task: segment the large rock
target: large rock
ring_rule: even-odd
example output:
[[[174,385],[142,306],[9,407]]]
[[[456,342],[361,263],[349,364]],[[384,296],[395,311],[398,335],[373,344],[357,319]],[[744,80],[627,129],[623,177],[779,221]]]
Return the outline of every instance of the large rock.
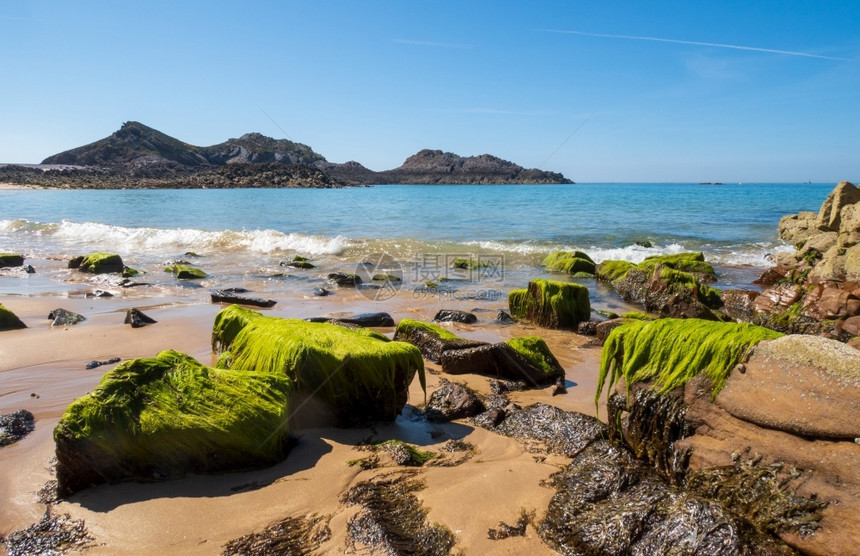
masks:
[[[0,252],[0,268],[11,267],[18,267],[23,266],[24,257],[22,255],[14,253],[4,253]]]
[[[283,459],[288,449],[291,380],[283,373],[208,368],[189,356],[173,351],[164,351],[155,358],[131,360],[120,365],[105,375],[97,388],[71,404],[55,427],[58,491],[65,496],[93,484],[133,479],[149,480],[192,473],[213,472],[271,465]]]
[[[92,253],[88,255],[83,255],[75,257],[68,262],[68,268],[94,274],[113,273],[122,273],[125,267],[122,259],[118,254],[108,253]]]
[[[675,377],[688,376],[684,365],[691,359],[683,354],[722,353],[726,350],[692,337],[662,350],[634,338],[624,346],[622,361],[632,363],[623,374],[628,384],[608,400],[610,436],[621,439],[671,479],[705,497],[723,502],[763,531],[776,535],[800,552],[812,554],[852,554],[860,539],[860,446],[856,442],[860,420],[860,354],[838,342],[815,337],[786,336],[758,343],[747,361],[728,370],[722,389],[709,370],[687,381],[682,389]],[[604,361],[614,359],[615,350],[604,351]],[[648,369],[663,369],[654,375]]]
[[[757,344],[742,373],[735,373],[717,397],[717,404],[739,419],[770,429],[779,430],[807,438],[820,438],[852,441],[860,436],[860,352],[841,343],[816,336],[792,335]]]
[[[812,236],[818,233],[817,225],[818,215],[813,212],[806,211],[796,214],[783,216],[780,220],[778,226],[779,237],[785,241],[789,242],[796,246],[801,245]]]
[[[407,342],[417,347],[420,351],[423,357],[437,364],[442,364],[443,355],[446,351],[472,348],[486,345],[485,342],[464,339],[438,325],[409,319],[403,319],[398,323],[393,340]]]
[[[550,272],[561,272],[574,275],[579,274],[595,274],[596,266],[594,262],[586,253],[579,251],[574,251],[568,252],[561,251],[554,252],[544,258],[541,264]]]
[[[508,295],[510,313],[517,319],[527,319],[539,325],[550,328],[575,329],[580,322],[589,320],[591,310],[587,287],[579,284],[540,279],[534,279],[529,282],[527,289],[513,290]]]
[[[407,400],[409,386],[417,373],[422,389],[425,383],[423,362],[418,348],[404,342],[394,341],[368,328],[348,328],[331,324],[264,316],[257,312],[234,305],[224,309],[216,315],[213,331],[213,346],[222,352],[218,367],[285,374],[292,380],[299,391],[315,396],[330,408],[341,425],[353,425],[382,420],[395,420]]]
[[[817,224],[818,230],[837,232],[840,230],[841,218],[841,214],[844,207],[860,202],[860,190],[848,181],[842,181],[837,186],[829,195],[821,207],[818,214]]]
[[[0,304],[0,331],[26,328],[26,325],[11,311]]]
[[[646,311],[666,317],[687,318],[702,318],[712,320],[719,320],[714,311],[722,306],[720,292],[704,284],[692,273],[676,270],[658,263],[653,266],[637,267],[630,270],[623,277],[613,283],[616,290],[626,302],[641,305]]]
[[[454,374],[472,373],[499,378],[525,381],[530,387],[554,383],[558,379],[563,379],[565,375],[564,370],[541,338],[533,336],[510,339],[504,342],[461,349],[447,350],[442,353],[441,363],[443,372]]]
[[[860,297],[842,289],[833,287],[826,287],[819,283],[811,289],[804,297],[802,306],[804,313],[818,320],[844,319],[850,317],[860,315]]]

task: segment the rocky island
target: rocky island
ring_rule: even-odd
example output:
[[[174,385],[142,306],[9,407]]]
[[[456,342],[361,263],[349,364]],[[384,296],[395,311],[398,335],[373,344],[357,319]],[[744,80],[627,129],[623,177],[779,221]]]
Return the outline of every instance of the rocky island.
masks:
[[[250,133],[207,147],[191,145],[138,122],[125,122],[121,128],[106,138],[50,156],[37,165],[0,165],[0,183],[83,189],[158,188],[285,188],[294,187],[331,188],[370,184],[437,184],[574,183],[561,174],[523,167],[490,155],[463,157],[448,152],[424,150],[410,157],[399,168],[380,172],[373,171],[356,162],[332,163],[306,145],[285,139],[276,139],[257,133]]]

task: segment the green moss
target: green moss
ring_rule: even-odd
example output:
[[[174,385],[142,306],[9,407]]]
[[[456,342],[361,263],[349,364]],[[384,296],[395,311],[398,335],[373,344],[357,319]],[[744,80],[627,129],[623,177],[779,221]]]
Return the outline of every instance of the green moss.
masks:
[[[372,278],[373,281],[401,282],[403,280],[399,276],[388,274],[375,274]]]
[[[141,273],[137,270],[133,268],[127,266],[123,268],[122,275],[122,276],[127,278],[134,277],[140,274]]]
[[[285,264],[285,265],[293,268],[304,269],[306,270],[316,268],[315,264],[305,261],[292,261]]]
[[[24,258],[22,255],[13,253],[0,253],[0,268],[7,267],[18,267],[23,265]]]
[[[664,265],[660,269],[660,278],[667,283],[674,292],[681,288],[696,292],[697,299],[707,306],[717,306],[721,305],[721,291],[701,283],[692,273],[675,270]]]
[[[69,263],[69,268],[78,268],[80,271],[95,274],[122,272],[125,267],[121,258],[118,254],[106,253],[91,253],[91,254],[74,258]]]
[[[717,322],[695,319],[661,319],[653,321],[630,321],[612,331],[604,344],[595,402],[605,387],[610,395],[614,385],[623,377],[628,388],[634,383],[653,380],[654,388],[664,393],[684,385],[689,380],[703,372],[710,380],[714,396],[722,388],[732,368],[744,358],[749,349],[760,341],[780,337],[780,333],[756,325]]]
[[[581,322],[589,320],[590,316],[590,305],[587,288],[579,284],[539,279],[530,281],[527,289],[514,290],[509,293],[509,307],[511,315],[517,318],[528,319],[542,326],[553,328],[574,328]]]
[[[454,268],[461,269],[474,270],[486,268],[490,267],[491,265],[485,262],[469,258],[470,259],[462,258],[457,258],[453,261],[452,266]]]
[[[327,403],[335,412],[342,424],[348,424],[374,420],[394,420],[406,401],[405,396],[409,385],[417,372],[422,389],[426,386],[422,356],[417,348],[405,342],[393,342],[383,335],[366,328],[351,329],[331,324],[264,316],[259,313],[233,305],[217,313],[213,329],[213,346],[217,349],[230,351],[230,368],[262,372],[281,372],[291,378],[299,389],[312,394]]]
[[[597,265],[595,273],[598,279],[603,281],[612,283],[625,277],[629,270],[635,267],[635,265],[629,261],[619,260],[606,260]]]
[[[400,440],[392,439],[376,445],[377,448],[381,448],[389,452],[398,464],[413,467],[418,467],[436,457],[436,453],[422,451],[407,443]]]
[[[252,372],[209,368],[187,355],[173,351],[163,351],[156,358],[128,360],[105,374],[97,388],[69,405],[53,433],[58,445],[58,480],[67,485],[80,479],[67,474],[81,472],[79,468],[69,469],[65,462],[92,458],[95,474],[116,480],[124,477],[110,477],[118,469],[145,475],[156,469],[172,473],[240,467],[275,463],[285,456],[291,382],[283,373]],[[74,447],[74,454],[67,451],[69,446]]]
[[[410,319],[403,319],[397,324],[396,332],[400,332],[408,337],[411,336],[410,331],[416,329],[431,333],[437,336],[442,340],[459,340],[461,338],[444,327],[434,324]]]
[[[635,311],[629,311],[621,315],[621,318],[632,319],[644,321],[652,321],[660,317],[647,313],[639,312]]]
[[[206,273],[200,269],[191,265],[183,264],[173,264],[164,268],[164,272],[172,273],[177,279],[202,279],[208,277]]]
[[[542,338],[535,336],[528,336],[526,337],[512,338],[504,342],[530,363],[544,372],[547,376],[554,376],[558,374],[558,362]]]
[[[715,273],[713,266],[705,262],[703,253],[699,252],[687,252],[671,255],[657,255],[648,257],[641,263],[637,267],[643,270],[652,270],[658,264],[680,271],[713,276]]]
[[[546,267],[551,265],[559,261],[567,259],[576,258],[585,260],[594,264],[594,261],[585,253],[581,251],[557,251],[546,256],[543,260],[541,264]]]
[[[11,311],[0,304],[0,330],[9,330],[26,328],[26,325]]]
[[[294,262],[309,262],[310,260],[309,258],[302,256],[299,255],[295,255],[292,260]]]

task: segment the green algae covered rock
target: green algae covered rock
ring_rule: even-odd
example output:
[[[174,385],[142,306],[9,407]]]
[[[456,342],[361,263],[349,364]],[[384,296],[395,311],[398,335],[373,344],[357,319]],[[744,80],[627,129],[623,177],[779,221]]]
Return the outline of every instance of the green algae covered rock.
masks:
[[[286,374],[300,391],[313,395],[329,406],[340,424],[353,425],[378,420],[394,420],[407,401],[409,386],[417,372],[421,386],[425,388],[424,369],[420,351],[414,346],[404,342],[394,341],[372,330],[361,328],[352,329],[332,324],[264,316],[257,312],[232,305],[217,313],[213,329],[213,348],[223,352],[218,365],[250,371]]]
[[[69,406],[54,431],[57,457],[57,476],[59,493],[66,495],[98,483],[181,475],[189,473],[214,472],[271,465],[283,459],[288,450],[289,416],[292,381],[282,373],[256,372],[208,368],[188,355],[173,351],[163,351],[154,358],[130,360],[119,365],[103,377],[97,388]]]
[[[613,283],[618,280],[624,278],[628,271],[636,267],[637,266],[628,261],[620,260],[606,260],[597,265],[595,273],[598,279],[607,282]]]
[[[574,251],[568,252],[560,251],[549,254],[541,263],[548,271],[555,272],[561,272],[575,275],[580,274],[587,274],[591,275],[595,274],[596,266],[594,262],[586,253],[579,251]]]
[[[659,392],[665,393],[681,386],[697,375],[702,374],[709,378],[715,396],[723,386],[731,370],[746,357],[750,349],[760,341],[780,337],[781,333],[750,324],[725,323],[696,319],[660,319],[653,321],[641,321],[631,320],[611,332],[603,347],[597,392],[595,398],[596,402],[605,387],[610,395],[613,387],[623,377],[628,389],[637,382],[650,381]]]
[[[525,337],[512,338],[504,342],[504,343],[532,366],[541,370],[545,378],[540,383],[551,383],[557,378],[564,378],[564,370],[556,359],[543,339],[536,336],[527,336]]]
[[[167,266],[164,269],[165,272],[171,273],[178,279],[203,279],[209,277],[206,273],[200,269],[191,265],[178,263]]]
[[[6,253],[0,252],[0,268],[11,267],[18,267],[23,266],[24,257],[22,255],[14,253]]]
[[[686,252],[670,255],[657,255],[648,257],[641,263],[637,266],[641,269],[646,270],[653,269],[657,264],[676,270],[695,274],[700,278],[707,280],[713,280],[715,272],[713,266],[706,262],[703,253],[699,252]]]
[[[0,331],[27,328],[25,324],[11,311],[0,304]]]
[[[443,327],[436,324],[409,319],[403,319],[397,325],[394,336],[394,341],[404,341],[416,346],[424,357],[437,364],[442,364],[443,354],[447,351],[471,348],[486,345],[484,342],[469,340],[460,337]]]
[[[77,269],[80,271],[94,274],[115,273],[122,273],[125,267],[121,257],[117,254],[99,252],[75,257],[68,262],[68,268]]]
[[[530,281],[527,289],[514,290],[509,293],[509,307],[511,315],[517,318],[530,320],[542,326],[552,328],[575,329],[580,322],[588,321],[590,317],[590,304],[587,288],[579,284],[540,279]]]

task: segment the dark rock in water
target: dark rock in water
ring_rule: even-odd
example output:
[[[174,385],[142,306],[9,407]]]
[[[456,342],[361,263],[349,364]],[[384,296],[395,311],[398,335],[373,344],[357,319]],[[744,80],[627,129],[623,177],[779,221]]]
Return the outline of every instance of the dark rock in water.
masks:
[[[231,303],[261,307],[273,307],[277,302],[276,300],[256,298],[241,296],[222,290],[219,290],[211,292],[211,300],[215,303]]]
[[[580,451],[568,467],[554,478],[556,492],[538,529],[539,536],[552,548],[563,554],[751,554],[786,555],[795,553],[788,546],[761,533],[718,503],[668,486],[647,464],[635,459],[625,448],[600,438]]]
[[[646,240],[642,241],[636,241],[635,244],[642,247],[647,248],[652,248],[653,246],[652,242],[648,241],[649,240]]]
[[[28,274],[32,274],[36,273],[36,271],[33,266],[28,264],[23,267],[24,268],[24,272]]]
[[[86,295],[87,298],[109,298],[115,296],[110,292],[103,290],[97,289],[92,292],[88,292]]]
[[[502,421],[491,427],[484,427],[504,435],[519,439],[540,442],[549,452],[573,458],[592,442],[606,437],[607,427],[597,419],[577,412],[566,412],[553,406],[537,403],[522,409],[510,409],[506,412]],[[476,417],[476,425],[485,426],[480,422]]]
[[[457,322],[467,324],[471,324],[477,322],[477,316],[472,313],[456,310],[443,309],[443,310],[438,311],[433,320],[437,322]]]
[[[151,324],[157,323],[157,321],[135,308],[130,308],[127,312],[124,322],[124,324],[130,324],[132,328],[139,328]]]
[[[24,409],[8,414],[0,415],[0,447],[9,445],[23,438],[35,429],[35,422],[33,414]]]
[[[391,315],[385,312],[380,312],[376,313],[364,313],[346,317],[313,317],[304,319],[309,322],[322,322],[343,323],[363,327],[391,327],[395,326],[395,322]]]
[[[362,283],[361,277],[355,274],[337,272],[328,274],[327,279],[330,283],[340,287],[355,287]]]
[[[53,310],[47,317],[53,321],[51,326],[58,326],[73,325],[85,320],[85,317],[77,313],[60,308]]]
[[[94,274],[113,273],[123,273],[125,266],[120,256],[116,254],[106,253],[90,253],[92,254],[75,257],[68,262],[68,268],[73,269],[77,269],[82,272],[86,272]]]
[[[228,287],[230,288],[225,288],[221,290],[219,291],[221,291],[232,294],[237,294],[250,293],[250,290],[247,289],[243,287]]]
[[[13,267],[19,267],[23,265],[24,258],[22,255],[13,253],[0,253],[0,268]]]
[[[324,297],[332,294],[331,293],[330,291],[322,287],[318,287],[313,290],[313,295],[316,297]]]
[[[510,314],[503,310],[500,310],[496,316],[496,324],[511,324],[517,322]]]
[[[484,406],[474,391],[466,386],[453,382],[445,381],[442,386],[432,393],[425,408],[425,415],[429,421],[438,422],[444,422],[456,419],[460,419],[474,416],[484,411]]]
[[[86,364],[86,369],[89,370],[105,365],[117,363],[121,361],[120,357],[117,357],[104,361],[93,360]]]
[[[306,260],[294,260],[290,261],[283,261],[278,264],[284,267],[289,267],[299,269],[312,269],[317,266],[311,263]]]

